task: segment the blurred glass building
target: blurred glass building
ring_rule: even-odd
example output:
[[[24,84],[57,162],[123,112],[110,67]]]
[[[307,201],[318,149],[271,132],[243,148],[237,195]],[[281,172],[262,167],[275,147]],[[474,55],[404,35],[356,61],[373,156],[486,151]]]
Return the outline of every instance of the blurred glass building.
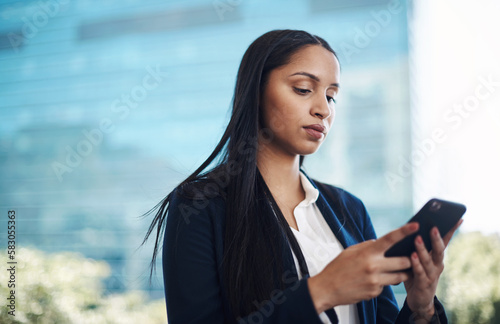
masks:
[[[378,232],[382,234],[404,223],[412,213],[412,172],[397,173],[402,158],[411,153],[411,124],[408,51],[408,16],[410,11],[405,1],[367,0],[283,0],[279,1],[211,0],[207,1],[113,0],[45,0],[41,1],[2,1],[0,5],[0,209],[2,216],[12,209],[18,214],[18,244],[48,251],[77,251],[89,257],[110,262],[114,275],[106,284],[110,292],[137,289],[148,291],[154,299],[163,297],[161,274],[149,287],[147,277],[152,245],[138,249],[151,219],[140,218],[206,158],[220,138],[227,122],[238,64],[248,45],[265,31],[284,28],[303,29],[325,38],[337,52],[342,66],[341,93],[337,102],[337,117],[329,138],[316,155],[306,158],[305,169],[315,178],[342,187],[358,196],[365,202]]]

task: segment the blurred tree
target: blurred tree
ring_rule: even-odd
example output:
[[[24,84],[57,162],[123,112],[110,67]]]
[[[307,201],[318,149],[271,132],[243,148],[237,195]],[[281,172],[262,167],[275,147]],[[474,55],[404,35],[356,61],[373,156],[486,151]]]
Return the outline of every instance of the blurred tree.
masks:
[[[117,323],[121,324],[134,323],[166,323],[165,304],[163,300],[148,302],[144,294],[137,292],[129,292],[122,294],[106,294],[101,281],[110,275],[109,265],[105,262],[85,258],[79,254],[66,252],[54,254],[46,254],[40,251],[24,248],[18,248],[16,255],[16,262],[15,295],[16,305],[15,316],[9,315],[7,307],[0,307],[0,323],[26,323],[51,324],[80,323],[84,324]],[[1,296],[9,296],[11,288],[7,287],[10,275],[9,271],[0,271],[0,288]],[[1,252],[1,260],[7,260],[6,252]]]
[[[477,232],[461,233],[453,239],[447,251],[445,262],[446,266],[439,283],[438,290],[438,295],[443,301],[451,323],[456,324],[500,324],[500,238],[497,234],[487,236]]]

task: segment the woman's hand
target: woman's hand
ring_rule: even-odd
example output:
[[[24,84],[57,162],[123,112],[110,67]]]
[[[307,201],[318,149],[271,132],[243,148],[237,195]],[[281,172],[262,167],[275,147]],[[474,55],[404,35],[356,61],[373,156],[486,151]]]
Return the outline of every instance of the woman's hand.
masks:
[[[444,268],[444,251],[454,233],[464,220],[460,220],[454,228],[448,232],[444,238],[441,237],[437,228],[432,228],[430,233],[432,248],[430,254],[426,249],[421,237],[417,236],[415,240],[416,252],[412,253],[411,258],[412,272],[408,280],[404,282],[407,293],[407,303],[409,307],[415,314],[419,318],[431,318],[435,311],[434,304],[434,300],[439,278]]]
[[[421,276],[410,279],[410,273],[402,271],[411,267],[414,262],[407,257],[385,257],[384,253],[393,245],[405,237],[417,231],[419,227],[417,223],[409,223],[395,230],[376,240],[372,240],[351,246],[345,249],[318,274],[308,279],[309,290],[314,304],[318,313],[338,305],[354,304],[362,300],[366,300],[377,297],[386,285],[394,285],[406,281],[411,285],[414,296],[412,302],[419,306],[421,301],[427,298],[427,294],[422,293],[423,282]]]

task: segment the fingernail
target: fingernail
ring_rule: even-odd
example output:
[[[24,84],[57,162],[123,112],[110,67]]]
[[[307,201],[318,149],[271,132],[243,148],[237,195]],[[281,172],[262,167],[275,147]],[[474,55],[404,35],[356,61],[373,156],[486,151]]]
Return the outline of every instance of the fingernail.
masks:
[[[417,244],[422,244],[423,242],[422,237],[421,236],[417,236],[416,241]]]
[[[439,232],[437,228],[435,228],[437,227],[433,228],[433,234],[436,238],[437,237],[439,236]]]
[[[412,254],[412,258],[416,260],[418,259],[418,256],[416,252],[415,252],[413,253]]]

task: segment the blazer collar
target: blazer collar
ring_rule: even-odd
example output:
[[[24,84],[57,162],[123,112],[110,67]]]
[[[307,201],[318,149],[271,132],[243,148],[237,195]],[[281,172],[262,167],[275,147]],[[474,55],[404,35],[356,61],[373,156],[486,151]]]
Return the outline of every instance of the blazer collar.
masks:
[[[347,228],[351,227],[351,220],[344,215],[340,209],[340,206],[333,206],[331,197],[335,193],[331,192],[325,192],[320,188],[317,185],[312,179],[307,176],[303,170],[301,171],[307,178],[314,187],[319,191],[319,195],[316,203],[324,218],[328,224],[334,234],[344,248],[359,243],[359,240],[356,240],[348,230],[347,232]],[[343,202],[339,198],[339,203]]]

